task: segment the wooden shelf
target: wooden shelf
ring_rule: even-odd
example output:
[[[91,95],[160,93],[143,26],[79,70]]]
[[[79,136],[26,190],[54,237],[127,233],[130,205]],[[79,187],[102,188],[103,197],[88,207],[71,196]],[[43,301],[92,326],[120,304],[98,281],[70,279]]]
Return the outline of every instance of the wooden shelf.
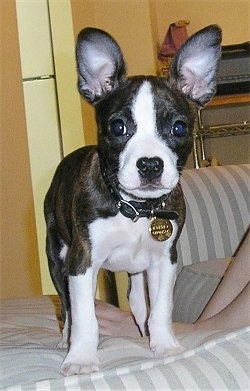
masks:
[[[220,106],[228,105],[233,104],[233,105],[238,104],[250,103],[250,94],[243,94],[239,95],[232,95],[218,96],[214,97],[211,101],[207,106],[207,107]]]

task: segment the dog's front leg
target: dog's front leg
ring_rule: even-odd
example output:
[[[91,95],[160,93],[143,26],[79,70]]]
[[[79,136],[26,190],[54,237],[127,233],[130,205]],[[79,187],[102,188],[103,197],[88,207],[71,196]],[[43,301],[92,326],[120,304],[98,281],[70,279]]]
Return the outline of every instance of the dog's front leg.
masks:
[[[153,266],[147,271],[148,275],[148,279],[150,303],[150,317],[149,315],[148,325],[150,337],[150,349],[154,352],[156,357],[163,357],[182,350],[182,349],[174,335],[172,327],[173,289],[175,281],[176,271],[176,264],[171,264],[170,258],[160,260],[159,264]]]
[[[94,301],[93,293],[95,290],[93,285],[95,280],[94,272],[91,266],[86,271],[86,273],[75,276],[69,276],[69,285],[71,309],[71,318],[72,322],[71,327],[70,346],[69,351],[62,365],[61,370],[62,374],[66,376],[77,374],[94,372],[99,370],[99,362],[97,354],[98,338],[98,325],[95,314]]]

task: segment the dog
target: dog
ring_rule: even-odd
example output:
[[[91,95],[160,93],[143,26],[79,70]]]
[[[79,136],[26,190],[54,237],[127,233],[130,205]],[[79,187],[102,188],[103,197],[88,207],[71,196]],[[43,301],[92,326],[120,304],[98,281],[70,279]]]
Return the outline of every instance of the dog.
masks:
[[[99,370],[98,349],[98,324],[95,314],[94,298],[98,271],[102,268],[114,271],[128,271],[130,281],[129,300],[134,317],[142,335],[149,335],[150,347],[156,357],[162,357],[182,350],[172,330],[172,301],[177,259],[176,244],[185,221],[185,204],[179,180],[183,167],[192,148],[192,133],[195,117],[194,106],[202,106],[210,100],[216,91],[216,77],[221,51],[221,29],[214,24],[201,30],[189,38],[179,50],[172,62],[168,78],[153,76],[126,76],[126,67],[122,52],[116,41],[106,32],[93,28],[86,28],[79,33],[76,45],[79,93],[95,108],[98,131],[98,145],[80,148],[64,158],[58,167],[45,199],[45,217],[47,226],[46,249],[51,277],[61,300],[63,318],[65,322],[61,346],[65,346],[69,340],[69,349],[61,367],[61,373],[66,376],[75,374],[88,373]]]

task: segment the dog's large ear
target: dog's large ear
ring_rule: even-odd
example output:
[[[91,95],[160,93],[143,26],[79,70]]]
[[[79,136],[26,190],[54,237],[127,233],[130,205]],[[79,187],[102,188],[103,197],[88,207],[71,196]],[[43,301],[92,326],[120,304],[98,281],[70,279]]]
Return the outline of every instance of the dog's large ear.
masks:
[[[94,104],[105,97],[107,93],[117,87],[120,81],[125,77],[126,71],[126,67],[120,47],[112,37],[107,33],[101,30],[93,28],[85,28],[79,33],[76,46],[76,55],[78,70],[78,89],[82,96],[91,103]]]
[[[171,84],[177,88],[190,99],[196,103],[202,106],[210,100],[216,91],[216,77],[221,54],[221,42],[222,36],[221,29],[215,25],[211,25],[199,31],[188,39],[179,50],[173,60],[171,67],[169,79]]]

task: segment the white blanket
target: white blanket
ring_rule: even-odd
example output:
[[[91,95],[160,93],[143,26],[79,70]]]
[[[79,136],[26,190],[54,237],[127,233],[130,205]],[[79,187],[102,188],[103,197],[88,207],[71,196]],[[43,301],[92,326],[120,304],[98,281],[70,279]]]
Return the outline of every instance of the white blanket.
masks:
[[[1,337],[0,386],[2,390],[15,391],[55,391],[104,390],[189,390],[217,390],[222,389],[245,390],[250,389],[250,381],[249,376],[250,328],[232,331],[226,334],[218,331],[204,333],[183,335],[179,338],[186,351],[176,356],[171,356],[164,359],[155,359],[148,346],[147,337],[138,339],[101,337],[99,347],[99,354],[101,365],[100,371],[89,375],[72,376],[65,379],[60,373],[60,365],[66,353],[66,349],[60,349],[55,346],[60,339],[59,325],[56,316],[57,303],[49,297],[38,297],[29,299],[5,300],[1,302],[1,318],[0,327]]]

